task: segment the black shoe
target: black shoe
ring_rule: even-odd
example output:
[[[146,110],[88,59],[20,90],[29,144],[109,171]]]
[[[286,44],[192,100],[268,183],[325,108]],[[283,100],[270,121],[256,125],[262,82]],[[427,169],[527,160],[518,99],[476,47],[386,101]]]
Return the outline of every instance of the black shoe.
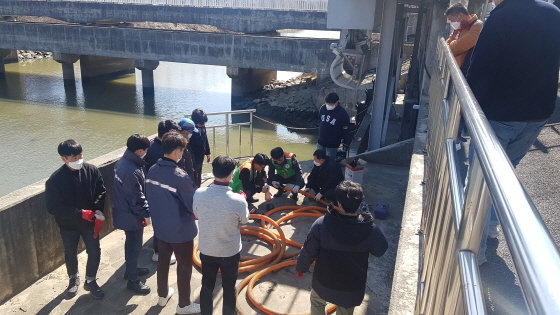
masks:
[[[259,202],[259,199],[257,199],[250,197],[252,198],[248,198],[247,201],[249,203],[255,203]]]
[[[148,268],[137,268],[138,277],[139,276],[144,276],[150,273]],[[125,273],[123,277],[124,280],[129,280],[127,274]]]
[[[132,291],[134,291],[145,295],[150,293],[150,291],[151,291],[149,286],[145,285],[145,283],[140,280],[132,281],[129,280],[127,284],[127,288]]]
[[[98,285],[95,280],[92,281],[88,283],[87,280],[84,284],[84,288],[87,292],[88,290],[92,296],[96,299],[100,299],[104,297],[104,293]]]
[[[279,189],[277,193],[276,194],[275,193],[273,197],[278,198],[276,197],[281,197],[284,193],[285,191],[283,189]]]
[[[77,293],[79,289],[80,282],[79,278],[70,278],[68,288],[67,286],[66,293],[66,297],[69,298],[73,298]]]
[[[292,200],[297,201],[298,199],[298,194],[296,193],[292,193],[291,199],[294,199]]]

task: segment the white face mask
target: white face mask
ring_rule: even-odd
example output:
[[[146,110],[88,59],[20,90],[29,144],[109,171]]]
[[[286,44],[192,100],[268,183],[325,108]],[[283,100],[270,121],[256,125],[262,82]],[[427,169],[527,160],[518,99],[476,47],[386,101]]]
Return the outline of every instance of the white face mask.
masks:
[[[316,161],[313,162],[315,166],[320,166],[321,164]]]
[[[459,28],[460,28],[460,22],[450,22],[450,26],[455,30]]]
[[[192,134],[187,134],[187,139],[190,139],[192,136]]]
[[[336,105],[332,106],[333,105],[326,105],[327,110],[330,110],[328,111],[335,109]]]
[[[83,164],[83,159],[79,159],[79,160],[72,162],[68,162],[67,165],[71,168],[75,170],[80,170],[82,168]]]
[[[141,157],[141,159],[144,159],[147,154],[148,153],[144,153]]]

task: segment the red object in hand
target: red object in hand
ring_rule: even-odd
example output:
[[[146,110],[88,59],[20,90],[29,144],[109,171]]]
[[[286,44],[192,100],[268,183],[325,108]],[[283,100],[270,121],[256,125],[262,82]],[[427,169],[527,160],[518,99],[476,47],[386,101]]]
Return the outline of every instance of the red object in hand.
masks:
[[[144,220],[140,223],[145,227],[148,225],[146,221],[147,220]]]
[[[99,236],[99,231],[100,233],[102,226],[103,228],[103,223],[105,223],[105,217],[102,218],[104,219],[97,218],[95,221],[95,226],[93,229],[93,238],[98,238]]]
[[[246,198],[247,200],[247,195],[243,192],[245,191],[239,191],[239,194],[243,196],[245,200]]]
[[[296,272],[297,279],[298,278],[303,278],[304,275],[302,273],[298,272]]]
[[[94,211],[90,210],[87,210],[83,209],[82,212],[82,218],[88,221],[93,222],[94,220],[95,215]]]

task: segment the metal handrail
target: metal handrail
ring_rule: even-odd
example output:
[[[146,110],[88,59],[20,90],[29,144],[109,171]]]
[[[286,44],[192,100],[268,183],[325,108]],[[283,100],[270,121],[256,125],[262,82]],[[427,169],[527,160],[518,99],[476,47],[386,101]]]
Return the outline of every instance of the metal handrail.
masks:
[[[437,63],[432,74],[430,89],[430,112],[428,128],[425,202],[422,217],[423,244],[420,283],[415,314],[486,314],[477,264],[477,256],[483,231],[488,219],[490,198],[496,211],[519,278],[520,283],[529,311],[533,314],[560,314],[560,254],[537,210],[519,180],[508,158],[479,106],[443,37],[438,43]],[[455,143],[461,116],[465,121],[475,150],[470,163],[465,188],[458,169]]]
[[[241,159],[248,158],[254,156],[253,151],[254,143],[253,114],[257,111],[254,109],[249,109],[247,110],[239,110],[219,112],[207,113],[206,116],[213,116],[224,115],[225,120],[225,124],[218,125],[214,125],[206,126],[206,130],[211,129],[212,131],[212,152],[215,156],[216,152],[216,128],[225,128],[226,155],[229,155],[229,145],[230,141],[229,132],[230,127],[238,127],[239,133],[239,142],[238,140],[239,147],[238,156],[233,159]],[[250,139],[250,154],[248,155],[242,156],[242,134],[241,130],[242,126],[249,126]],[[249,122],[235,123],[230,123],[229,121],[231,116],[238,114],[249,114]],[[185,115],[185,117],[190,118],[192,115]],[[209,164],[208,162],[203,164]]]

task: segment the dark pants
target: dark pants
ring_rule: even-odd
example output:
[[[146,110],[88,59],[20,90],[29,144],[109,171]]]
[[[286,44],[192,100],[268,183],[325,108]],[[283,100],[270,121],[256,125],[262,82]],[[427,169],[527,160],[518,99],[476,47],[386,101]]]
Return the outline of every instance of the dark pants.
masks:
[[[155,253],[158,254],[159,252],[159,250],[158,245],[159,241],[155,235],[154,233],[153,240],[153,248]]]
[[[264,179],[261,177],[257,177],[252,181],[250,187],[243,187],[243,191],[246,195],[248,199],[252,198],[256,193],[258,193],[262,192],[263,187],[265,183],[264,184]]]
[[[193,181],[197,187],[200,187],[201,185],[201,177],[204,159],[204,155],[202,159],[198,161],[195,159],[194,163],[195,173],[195,178]]]
[[[335,188],[331,188],[333,189],[326,190],[323,194],[322,199],[324,199],[333,203],[334,203],[336,206],[337,202],[335,195]],[[312,189],[316,192],[320,191],[319,190],[319,187],[313,186],[308,188]]]
[[[86,268],[86,280],[95,280],[100,261],[101,253],[99,239],[93,237],[94,232],[93,229],[84,231],[61,230],[60,231],[64,248],[65,256],[65,263],[68,275],[71,276],[78,274],[78,261],[77,256],[78,244],[81,237],[86,247],[86,251],[88,256]]]
[[[280,174],[275,174],[272,180],[272,181],[276,181],[283,185],[287,184],[291,184],[296,185],[300,187],[300,190],[305,184],[303,179],[301,176],[295,175],[291,177],[287,178],[283,178]]]
[[[159,240],[159,255],[157,267],[157,288],[159,297],[166,297],[168,294],[168,277],[171,257],[174,252],[177,260],[177,283],[179,298],[178,304],[180,308],[191,304],[190,298],[191,290],[190,283],[192,272],[193,241],[190,241],[182,243],[169,243]]]
[[[126,238],[125,243],[125,274],[129,280],[134,281],[138,280],[138,258],[140,253],[142,249],[143,241],[143,228],[131,231],[125,231]]]
[[[213,295],[218,269],[222,270],[221,271],[223,294],[223,315],[231,315],[235,314],[236,300],[236,283],[240,258],[240,253],[230,257],[218,257],[208,256],[201,253],[200,256],[202,264],[202,286],[200,295],[201,309],[201,315],[211,315],[213,312]]]

